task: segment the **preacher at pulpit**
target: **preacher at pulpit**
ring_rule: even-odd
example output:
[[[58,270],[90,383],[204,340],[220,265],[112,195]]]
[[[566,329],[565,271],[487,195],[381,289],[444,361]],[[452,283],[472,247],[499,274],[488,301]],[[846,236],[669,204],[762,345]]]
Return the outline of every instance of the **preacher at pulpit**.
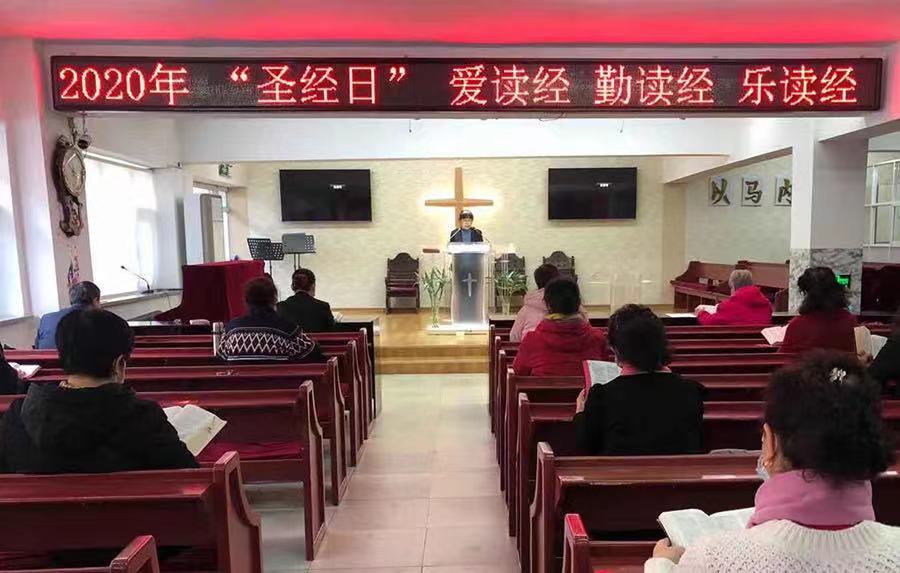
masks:
[[[483,232],[473,226],[474,216],[472,212],[467,210],[462,210],[459,215],[459,225],[451,234],[449,242],[474,243],[479,243],[484,242]]]

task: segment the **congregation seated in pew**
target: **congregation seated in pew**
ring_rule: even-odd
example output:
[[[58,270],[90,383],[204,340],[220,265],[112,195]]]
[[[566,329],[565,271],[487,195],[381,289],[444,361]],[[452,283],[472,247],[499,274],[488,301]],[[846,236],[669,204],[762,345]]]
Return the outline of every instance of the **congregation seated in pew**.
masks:
[[[69,313],[59,322],[56,339],[61,365],[68,377],[60,384],[34,383],[29,386],[26,396],[12,402],[0,425],[0,473],[98,473],[141,470],[191,468],[199,466],[156,402],[137,398],[133,390],[124,385],[126,363],[133,348],[133,332],[124,320],[108,311],[96,309],[79,309]]]
[[[732,271],[728,281],[731,292],[731,297],[717,304],[714,312],[710,312],[702,305],[697,307],[696,312],[698,323],[705,326],[710,325],[767,325],[771,323],[773,308],[771,302],[753,282],[753,276],[749,270],[739,269]]]
[[[900,528],[877,524],[873,507],[871,481],[894,462],[893,440],[886,434],[880,412],[880,390],[853,356],[816,351],[802,362],[776,372],[770,381],[765,411],[759,471],[765,481],[756,494],[754,511],[746,530],[709,537],[688,548],[672,547],[666,539],[659,542],[645,568],[645,573],[730,571],[735,573],[760,572],[866,571],[876,573],[897,571],[900,564]]]
[[[856,353],[854,329],[857,325],[856,319],[848,310],[849,304],[845,287],[839,284],[833,271],[826,267],[810,267],[798,279],[797,285],[804,298],[799,308],[799,314],[788,323],[779,351],[789,353],[802,353],[816,349],[822,349]]]
[[[535,330],[540,323],[548,314],[547,304],[544,300],[544,289],[549,282],[560,277],[560,273],[556,266],[549,263],[544,263],[535,269],[533,276],[537,289],[525,294],[522,308],[518,312],[515,320],[511,328],[509,338],[511,342],[521,342],[525,335]]]
[[[700,453],[702,449],[703,389],[700,384],[682,378],[667,368],[669,361],[668,342],[664,324],[647,306],[625,305],[610,316],[608,327],[609,344],[622,373],[606,384],[597,383],[579,394],[574,419],[579,450],[586,455],[652,455]]]
[[[608,356],[608,347],[606,338],[601,331],[593,328],[580,311],[582,306],[579,288],[575,282],[566,278],[558,278],[548,282],[544,289],[544,299],[549,313],[538,325],[536,329],[526,335],[519,346],[512,368],[516,374],[541,376],[554,375],[580,375],[583,371],[583,360],[605,360]]]
[[[69,291],[70,306],[51,313],[46,314],[41,318],[35,339],[34,348],[39,349],[51,349],[56,348],[56,332],[59,322],[67,315],[75,310],[91,308],[95,309],[100,308],[100,301],[101,291],[97,285],[89,281],[82,281],[72,286]]]
[[[300,268],[293,272],[291,287],[294,295],[277,304],[277,312],[280,316],[297,325],[305,332],[328,332],[334,330],[335,320],[329,303],[316,298],[316,277],[312,269]]]
[[[248,281],[244,288],[244,297],[248,313],[232,320],[226,324],[219,348],[219,355],[228,360],[281,360],[299,362],[324,362],[325,360],[318,343],[309,338],[299,326],[279,315],[276,310],[278,296],[275,284],[268,277],[260,277]]]

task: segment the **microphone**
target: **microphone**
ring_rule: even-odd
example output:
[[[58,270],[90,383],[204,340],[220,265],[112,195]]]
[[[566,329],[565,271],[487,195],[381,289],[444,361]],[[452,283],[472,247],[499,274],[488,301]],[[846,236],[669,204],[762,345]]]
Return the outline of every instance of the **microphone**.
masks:
[[[140,294],[151,294],[154,292],[150,285],[148,280],[142,276],[132,271],[125,266],[121,264],[120,268],[125,271],[141,280],[146,283],[147,289]]]
[[[460,228],[456,228],[453,233],[452,233],[450,238],[450,242],[452,242],[455,237],[462,232]]]

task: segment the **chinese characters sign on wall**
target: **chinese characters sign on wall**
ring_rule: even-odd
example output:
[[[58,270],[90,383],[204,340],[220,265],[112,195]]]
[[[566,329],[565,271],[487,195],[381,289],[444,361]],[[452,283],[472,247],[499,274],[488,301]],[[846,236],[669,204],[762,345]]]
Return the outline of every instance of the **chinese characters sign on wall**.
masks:
[[[407,59],[327,60],[297,59],[274,60],[143,58],[57,56],[50,59],[54,108],[60,110],[235,110],[438,112],[574,111],[733,112],[857,111],[878,109],[881,102],[881,59],[723,61],[491,60]]]

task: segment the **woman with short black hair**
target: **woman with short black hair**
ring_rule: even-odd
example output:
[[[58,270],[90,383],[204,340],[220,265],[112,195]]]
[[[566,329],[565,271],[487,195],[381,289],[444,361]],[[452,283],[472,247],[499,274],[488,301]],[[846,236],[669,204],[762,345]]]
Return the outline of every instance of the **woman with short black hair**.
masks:
[[[817,351],[800,363],[781,370],[773,376],[768,388],[762,435],[761,473],[766,480],[756,494],[754,512],[746,530],[712,537],[686,549],[669,546],[667,539],[660,542],[645,567],[647,573],[679,571],[704,572],[722,571],[803,573],[817,571],[860,571],[884,573],[900,570],[900,528],[877,524],[872,502],[872,480],[894,464],[894,444],[885,431],[881,415],[879,386],[873,382],[855,357],[840,353]]]
[[[856,318],[847,310],[849,305],[846,290],[838,281],[833,271],[827,267],[812,267],[803,272],[796,284],[804,297],[799,309],[799,315],[789,322],[779,352],[802,353],[816,349],[832,350],[855,353],[856,349],[854,330],[857,325]]]
[[[658,455],[699,453],[702,449],[703,389],[698,383],[685,380],[667,368],[670,358],[665,327],[662,322],[648,307],[630,304],[622,307],[610,317],[608,325],[609,343],[622,374],[606,384],[594,384],[588,392],[583,390],[578,399],[574,421],[579,449],[586,455]]]
[[[267,277],[258,277],[247,282],[244,289],[244,297],[248,310],[247,314],[230,321],[226,326],[219,348],[220,355],[227,360],[280,360],[306,362],[324,361],[319,345],[307,336],[300,327],[280,316],[276,313],[277,290],[272,280]]]
[[[96,309],[76,309],[61,319],[56,331],[56,342],[62,367],[68,378],[58,385],[46,383],[32,383],[26,396],[13,402],[3,418],[0,433],[0,472],[17,473],[88,473],[197,467],[197,462],[180,439],[157,402],[138,398],[132,390],[124,385],[126,363],[134,346],[133,331],[123,319],[107,311]]]
[[[299,268],[292,275],[292,288],[294,295],[277,304],[277,312],[283,318],[297,325],[305,332],[327,332],[333,330],[335,325],[335,320],[329,304],[316,298],[316,275],[311,269]]]

